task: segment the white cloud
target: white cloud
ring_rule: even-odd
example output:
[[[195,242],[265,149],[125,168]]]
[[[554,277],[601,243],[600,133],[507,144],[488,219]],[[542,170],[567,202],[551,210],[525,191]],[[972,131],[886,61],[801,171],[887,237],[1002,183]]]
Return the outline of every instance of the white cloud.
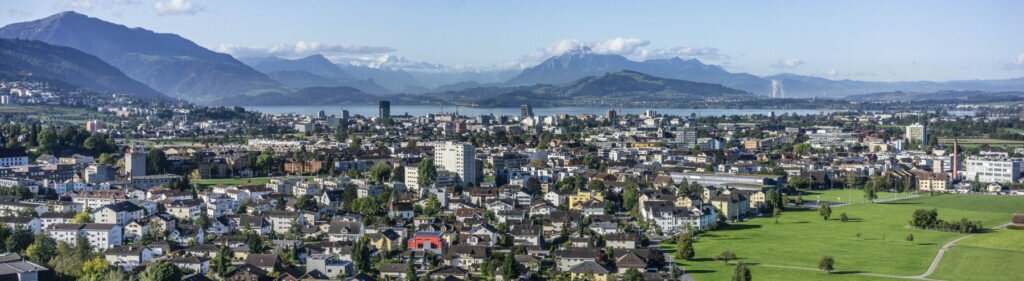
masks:
[[[626,38],[618,37],[613,39],[602,41],[582,41],[574,39],[568,39],[562,40],[525,56],[520,60],[531,62],[544,60],[550,57],[557,56],[571,52],[578,52],[600,54],[632,55],[640,48],[649,45],[649,41],[635,38]]]
[[[640,60],[652,59],[660,59],[677,57],[684,58],[693,58],[707,60],[721,61],[730,59],[730,56],[720,53],[717,48],[701,47],[703,48],[689,47],[673,47],[671,48],[661,48],[643,49],[633,57]]]
[[[31,12],[23,10],[15,9],[9,9],[7,12],[8,16],[12,18],[23,18],[27,17],[31,15]]]
[[[1011,62],[1011,65],[1015,66],[1017,68],[1024,69],[1024,53],[1023,53],[1019,55]]]
[[[157,1],[153,6],[154,10],[160,15],[193,15],[202,11],[203,7],[193,4],[191,0],[167,0],[163,1]]]
[[[115,8],[116,6],[131,5],[136,5],[141,3],[141,0],[64,0],[55,3],[55,7],[59,9],[68,9],[80,11],[85,11],[92,10],[96,8],[107,9]]]
[[[521,67],[530,67],[543,60],[571,52],[575,52],[599,54],[610,54],[621,55],[633,60],[662,59],[676,57],[720,61],[726,60],[731,57],[719,52],[718,48],[680,46],[674,47],[650,47],[650,41],[645,39],[616,37],[612,39],[601,41],[582,41],[574,39],[567,39],[559,41],[535,52],[525,55],[516,63]]]
[[[832,77],[837,77],[841,74],[840,73],[837,69],[834,68],[825,73],[827,76]]]
[[[238,57],[261,56],[274,56],[286,58],[298,58],[316,54],[320,54],[329,57],[341,57],[345,56],[356,57],[371,57],[376,58],[384,54],[390,53],[396,50],[390,47],[372,46],[350,46],[338,44],[331,44],[308,41],[299,41],[292,44],[279,44],[260,46],[247,46],[228,44],[221,44],[213,49],[217,51],[230,54]]]
[[[65,6],[66,6],[74,10],[90,10],[97,5],[95,0],[71,0],[67,2]]]
[[[786,59],[777,61],[777,62],[770,65],[772,67],[778,69],[794,69],[802,65],[806,64],[805,62],[799,59],[793,58],[789,58],[791,59]]]
[[[1010,70],[1024,70],[1024,53],[1021,53],[1014,58],[1007,62],[995,65],[997,69]]]

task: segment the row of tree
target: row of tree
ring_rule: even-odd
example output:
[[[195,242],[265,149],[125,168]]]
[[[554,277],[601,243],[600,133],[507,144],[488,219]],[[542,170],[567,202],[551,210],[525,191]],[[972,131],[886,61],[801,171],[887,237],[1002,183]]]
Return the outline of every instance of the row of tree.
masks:
[[[917,209],[913,214],[912,220],[910,222],[911,225],[917,228],[966,233],[974,233],[978,232],[982,229],[982,225],[980,221],[971,221],[963,217],[960,221],[945,221],[938,218],[937,208],[929,210],[925,209]]]

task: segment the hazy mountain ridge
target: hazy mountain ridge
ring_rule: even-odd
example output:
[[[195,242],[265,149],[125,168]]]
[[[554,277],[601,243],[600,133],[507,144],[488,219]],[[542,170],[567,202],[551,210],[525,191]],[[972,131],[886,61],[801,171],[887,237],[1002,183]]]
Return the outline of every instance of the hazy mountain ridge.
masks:
[[[993,102],[1016,101],[1024,100],[1024,91],[1009,91],[997,92],[975,91],[949,91],[927,92],[909,92],[898,91],[894,92],[883,92],[848,96],[843,99],[856,102],[952,102],[967,101],[980,103]]]
[[[128,94],[143,98],[168,98],[161,93],[140,82],[133,80],[116,68],[96,57],[72,48],[51,45],[43,42],[17,39],[0,39],[0,78],[11,80],[17,80],[26,79],[54,83],[66,87],[83,88],[91,91]]]
[[[235,96],[223,98],[212,102],[213,105],[241,106],[292,106],[317,105],[369,104],[379,101],[379,97],[364,92],[352,87],[344,86],[336,87],[314,87],[306,88],[293,92],[270,92],[247,96]]]
[[[494,86],[473,88],[457,91],[427,94],[428,97],[452,103],[470,106],[495,107],[500,106],[517,106],[521,104],[532,104],[540,106],[579,105],[594,105],[603,104],[614,105],[656,103],[674,104],[678,105],[735,99],[756,99],[750,93],[716,84],[703,83],[657,77],[634,71],[620,71],[596,76],[588,76],[569,83],[559,85],[541,84],[530,86],[518,86],[506,87]]]
[[[130,28],[73,12],[63,12],[49,17],[33,21],[10,24],[0,29],[0,37],[39,40],[50,44],[71,47],[93,55],[116,67],[130,77],[169,95],[194,100],[207,100],[213,98],[248,93],[265,89],[279,89],[280,84],[226,54],[217,53],[204,48],[178,35],[159,33],[140,28]]]
[[[787,97],[840,97],[859,94],[893,91],[929,91],[958,90],[1003,91],[1024,90],[1024,78],[1000,80],[972,80],[941,82],[920,81],[888,82],[845,80],[834,80],[818,77],[790,74],[780,74],[761,77],[745,73],[732,73],[719,66],[706,64],[694,59],[683,59],[679,58],[633,61],[619,55],[595,54],[583,49],[552,57],[537,65],[523,70],[520,74],[506,82],[511,85],[529,85],[539,83],[557,84],[601,73],[628,70],[636,71],[659,77],[699,82],[720,84],[760,95],[770,95],[772,90],[772,79],[780,82]]]

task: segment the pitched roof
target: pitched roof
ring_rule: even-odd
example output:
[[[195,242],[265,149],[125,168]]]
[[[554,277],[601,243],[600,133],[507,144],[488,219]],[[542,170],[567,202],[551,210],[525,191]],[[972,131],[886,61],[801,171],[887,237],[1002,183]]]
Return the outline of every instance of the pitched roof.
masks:
[[[570,272],[575,273],[580,273],[607,274],[611,272],[608,269],[601,265],[593,261],[585,261],[581,263],[574,266],[569,269]]]
[[[278,263],[278,254],[249,254],[246,258],[245,263],[259,267],[272,267]]]

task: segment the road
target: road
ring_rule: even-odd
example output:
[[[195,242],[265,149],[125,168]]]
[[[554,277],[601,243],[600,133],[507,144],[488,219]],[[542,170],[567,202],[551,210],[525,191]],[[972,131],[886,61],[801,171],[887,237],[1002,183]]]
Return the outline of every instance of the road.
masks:
[[[945,244],[938,252],[932,262],[930,266],[925,273],[914,277],[918,279],[926,279],[926,277],[932,274],[937,268],[944,254],[947,250],[953,246],[958,242],[964,239],[977,235],[976,233],[974,234],[970,234],[953,240]],[[1007,223],[1002,225],[994,227],[993,229],[1002,228],[1011,225],[1011,223]]]

